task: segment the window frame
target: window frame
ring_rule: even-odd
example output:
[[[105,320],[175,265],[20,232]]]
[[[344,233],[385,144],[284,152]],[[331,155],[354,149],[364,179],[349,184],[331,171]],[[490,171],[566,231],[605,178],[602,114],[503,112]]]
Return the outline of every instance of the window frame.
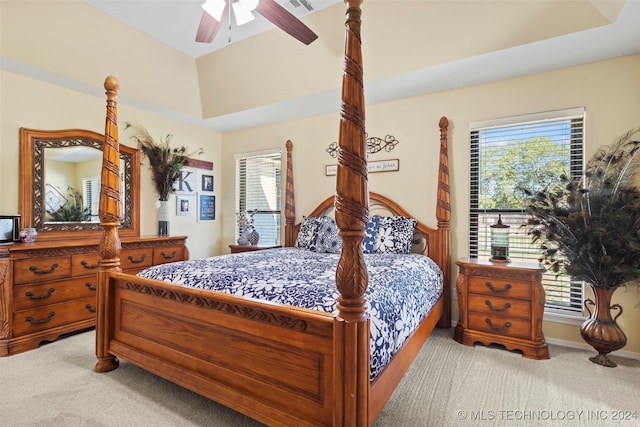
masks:
[[[484,209],[479,207],[481,178],[481,148],[480,135],[481,131],[531,126],[535,129],[541,129],[545,123],[570,120],[570,132],[568,171],[572,177],[580,177],[584,169],[584,145],[585,107],[574,108],[479,121],[470,123],[470,158],[469,233],[469,256],[472,258],[485,255],[490,244],[489,221],[484,221],[484,232],[480,230],[480,217],[490,215],[497,220],[499,214],[503,214],[503,220],[521,215],[526,215],[526,209]],[[566,287],[559,293],[570,302],[565,308],[560,304],[552,304],[548,297],[545,306],[545,317],[561,323],[581,324],[584,319],[582,303],[584,296],[584,283],[561,275],[558,279],[561,286]],[[543,285],[547,291],[548,296],[554,294],[552,286],[557,282],[554,274],[548,273],[543,276]],[[511,223],[510,237],[518,235],[522,243],[522,234],[527,231]],[[523,261],[537,261],[537,257],[526,258],[522,256],[515,256],[511,253],[509,257]],[[530,140],[535,136],[530,135],[522,140]],[[479,249],[484,242],[484,251]],[[537,250],[536,244],[531,246]]]
[[[260,235],[260,239],[259,244],[266,245],[280,245],[282,240],[282,228],[284,211],[282,205],[282,190],[283,156],[281,148],[272,149],[243,153],[234,154],[236,171],[235,172],[236,187],[235,204],[235,213],[237,218],[238,213],[244,211],[249,213],[253,210],[253,206],[247,204],[247,183],[242,181],[243,174],[246,174],[246,170],[242,170],[241,162],[245,161],[246,168],[246,161],[258,159],[273,159],[279,161],[279,166],[273,170],[273,181],[275,185],[275,200],[273,204],[278,209],[258,209],[256,215],[273,215],[272,221],[276,222],[272,233],[268,233],[264,232],[264,226],[259,226],[259,220],[256,225],[256,229]],[[236,220],[234,235],[239,238],[240,229]],[[270,239],[265,243],[266,238]]]

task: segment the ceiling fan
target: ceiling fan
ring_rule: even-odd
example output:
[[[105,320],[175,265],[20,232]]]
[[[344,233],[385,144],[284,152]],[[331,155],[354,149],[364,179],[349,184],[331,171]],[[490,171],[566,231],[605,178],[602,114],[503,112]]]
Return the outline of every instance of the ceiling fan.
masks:
[[[228,18],[230,26],[230,7],[236,19],[236,25],[241,25],[254,19],[253,12],[257,12],[278,27],[303,43],[307,45],[314,41],[318,36],[295,16],[274,0],[208,0],[201,6],[204,10],[196,35],[196,41],[203,43],[212,43],[224,20]],[[308,0],[290,0],[295,5],[303,4],[307,9],[311,10],[311,6]]]

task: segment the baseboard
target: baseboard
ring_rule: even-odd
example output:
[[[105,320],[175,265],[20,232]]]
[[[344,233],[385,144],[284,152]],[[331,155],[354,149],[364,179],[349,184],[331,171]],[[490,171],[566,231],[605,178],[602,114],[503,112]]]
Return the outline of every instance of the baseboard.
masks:
[[[549,344],[561,346],[571,348],[589,351],[593,352],[594,350],[592,347],[585,343],[581,343],[572,341],[553,338],[549,338],[545,337],[545,341]],[[617,357],[632,359],[636,360],[640,360],[640,353],[636,352],[629,351],[623,350],[617,350],[609,354]],[[452,323],[452,327],[455,328],[457,321],[453,319]]]
[[[595,351],[592,347],[585,343],[580,343],[572,341],[565,340],[545,337],[545,341],[549,344],[557,345],[572,348],[594,352]],[[640,353],[630,351],[622,350],[618,350],[608,354],[623,358],[633,359],[636,360],[640,360]]]

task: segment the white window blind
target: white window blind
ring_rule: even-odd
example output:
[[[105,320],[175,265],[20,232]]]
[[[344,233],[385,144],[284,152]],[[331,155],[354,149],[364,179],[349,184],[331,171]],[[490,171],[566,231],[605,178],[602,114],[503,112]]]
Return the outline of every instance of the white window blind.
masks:
[[[278,150],[236,155],[236,213],[245,212],[249,214],[255,210],[254,221],[254,226],[260,237],[259,245],[279,245],[281,238],[281,152]],[[236,222],[236,236],[238,236],[239,230]]]
[[[83,183],[83,200],[84,208],[88,208],[91,216],[89,220],[93,222],[99,221],[98,211],[99,211],[100,183],[100,176],[95,176],[93,177],[87,177],[82,179]]]
[[[583,148],[584,108],[572,109],[499,119],[471,124],[470,135],[471,150],[470,197],[470,241],[469,252],[471,257],[490,257],[490,225],[494,224],[500,214],[503,223],[510,226],[509,257],[514,260],[538,262],[541,252],[537,244],[531,244],[531,237],[524,225],[528,200],[521,188],[526,188],[534,191],[558,180],[562,174],[572,177],[579,177],[583,169]],[[543,276],[543,283],[546,293],[546,309],[560,314],[582,316],[583,283],[567,276],[548,273]]]

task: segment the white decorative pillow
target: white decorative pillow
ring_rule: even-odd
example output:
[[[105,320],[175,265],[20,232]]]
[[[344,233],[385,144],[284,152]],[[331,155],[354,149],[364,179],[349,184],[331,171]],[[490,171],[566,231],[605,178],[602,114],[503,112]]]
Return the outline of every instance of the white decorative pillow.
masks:
[[[317,225],[314,237],[310,245],[310,249],[315,252],[338,253],[342,250],[342,240],[338,233],[339,229],[334,219],[327,216],[322,216],[317,219]]]
[[[318,227],[318,217],[304,217],[300,227],[296,241],[294,247],[307,249],[311,249],[311,245],[313,240],[315,239],[316,231]]]
[[[406,254],[411,253],[411,247],[415,228],[417,221],[412,218],[397,216],[392,217],[382,217],[380,218],[374,246],[375,253],[389,253]]]

